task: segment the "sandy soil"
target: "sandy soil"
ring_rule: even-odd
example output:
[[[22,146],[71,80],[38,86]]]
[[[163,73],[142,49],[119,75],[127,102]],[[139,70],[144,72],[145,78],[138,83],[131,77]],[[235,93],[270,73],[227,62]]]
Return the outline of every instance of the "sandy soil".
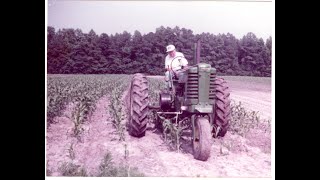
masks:
[[[72,136],[72,123],[69,118],[73,105],[69,105],[62,116],[55,119],[60,123],[50,125],[47,134],[47,145],[46,149],[47,167],[52,173],[52,176],[61,176],[58,168],[64,162],[73,162],[86,168],[89,174],[96,176],[98,172],[98,167],[105,153],[109,150],[113,156],[113,161],[117,164],[121,164],[125,163],[125,143],[129,152],[127,160],[131,167],[135,167],[146,176],[165,177],[267,177],[271,177],[271,138],[270,133],[263,132],[258,129],[250,132],[246,138],[229,133],[223,138],[213,140],[210,157],[206,162],[194,160],[191,150],[191,143],[186,141],[181,152],[171,151],[159,133],[148,130],[145,137],[141,138],[134,138],[125,133],[126,142],[118,142],[119,137],[116,133],[115,129],[111,124],[111,118],[108,112],[108,97],[103,97],[97,103],[97,107],[92,116],[89,122],[84,125],[85,132],[82,136],[81,141]],[[259,111],[264,118],[271,118],[271,86],[260,84],[249,86],[236,81],[228,81],[231,91],[231,98],[236,101],[242,101],[247,108]],[[73,143],[74,154],[73,161],[68,150]]]

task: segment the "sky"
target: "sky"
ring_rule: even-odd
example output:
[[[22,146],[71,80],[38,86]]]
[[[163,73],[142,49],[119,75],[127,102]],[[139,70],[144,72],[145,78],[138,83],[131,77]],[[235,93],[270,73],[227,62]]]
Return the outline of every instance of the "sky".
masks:
[[[47,13],[47,25],[55,28],[56,30],[64,28],[69,28],[80,29],[85,33],[89,32],[92,28],[98,34],[105,33],[109,35],[126,31],[133,34],[136,29],[143,34],[151,32],[155,32],[156,28],[161,26],[173,28],[176,26],[192,30],[194,34],[201,34],[202,32],[215,34],[230,33],[236,37],[241,38],[249,32],[253,32],[257,37],[266,40],[272,34],[274,23],[274,5],[271,1],[267,2],[242,2],[228,1],[224,2],[218,1],[68,1],[48,0]]]

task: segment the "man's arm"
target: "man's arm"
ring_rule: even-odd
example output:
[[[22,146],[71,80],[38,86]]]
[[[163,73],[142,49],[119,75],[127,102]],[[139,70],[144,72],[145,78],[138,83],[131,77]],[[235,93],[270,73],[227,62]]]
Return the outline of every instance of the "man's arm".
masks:
[[[170,67],[169,63],[168,56],[166,56],[165,61],[165,70],[168,71],[169,71],[169,67]]]

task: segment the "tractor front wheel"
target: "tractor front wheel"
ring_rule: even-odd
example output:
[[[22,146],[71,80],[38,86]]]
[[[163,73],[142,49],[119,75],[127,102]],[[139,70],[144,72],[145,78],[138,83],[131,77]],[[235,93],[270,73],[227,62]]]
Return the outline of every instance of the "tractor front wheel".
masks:
[[[193,152],[194,158],[198,160],[205,161],[209,158],[210,154],[212,138],[211,139],[210,125],[209,121],[207,118],[203,117],[200,117],[195,119],[195,124],[193,128],[194,129],[193,136]]]

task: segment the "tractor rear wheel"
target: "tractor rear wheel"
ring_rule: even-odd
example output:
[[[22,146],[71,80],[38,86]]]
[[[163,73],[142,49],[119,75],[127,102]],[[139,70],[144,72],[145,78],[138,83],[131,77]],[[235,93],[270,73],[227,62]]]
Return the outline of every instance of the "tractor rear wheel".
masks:
[[[214,82],[215,92],[215,105],[213,121],[212,136],[215,138],[219,136],[220,137],[224,137],[229,127],[229,125],[231,118],[231,111],[230,102],[231,104],[229,88],[225,80],[221,78],[216,78]],[[217,132],[218,127],[220,129],[217,134]]]
[[[142,74],[138,73],[133,76],[131,83],[130,92],[130,110],[129,125],[128,129],[131,136],[137,137],[141,137],[145,136],[145,132],[147,127],[148,108],[149,101],[148,88],[148,82],[146,76]]]
[[[212,138],[211,140],[210,124],[208,119],[204,117],[200,117],[196,119],[195,120],[195,125],[193,135],[193,152],[194,158],[198,160],[205,161],[209,158],[210,154],[211,146]]]

